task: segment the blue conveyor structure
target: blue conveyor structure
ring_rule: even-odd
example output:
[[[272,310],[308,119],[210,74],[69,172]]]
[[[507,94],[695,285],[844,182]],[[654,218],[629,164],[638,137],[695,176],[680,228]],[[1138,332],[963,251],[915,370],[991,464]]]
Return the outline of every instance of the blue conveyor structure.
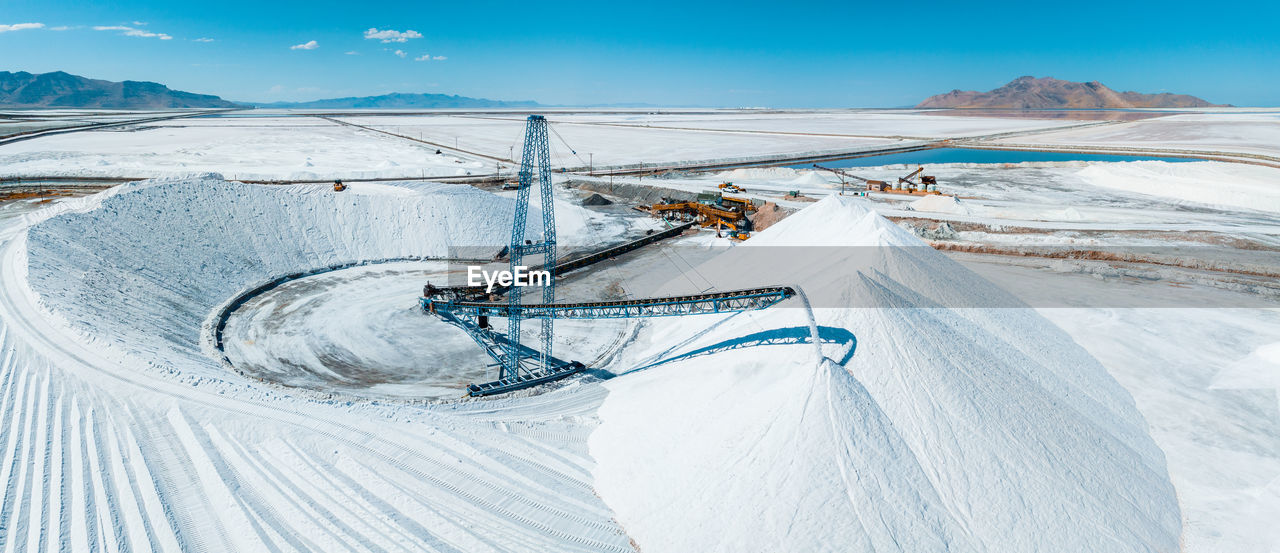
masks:
[[[683,296],[596,302],[555,303],[555,280],[560,274],[599,262],[681,233],[691,227],[691,223],[572,260],[557,260],[556,241],[547,120],[541,115],[530,115],[527,121],[521,168],[519,172],[516,209],[509,249],[511,275],[524,265],[526,256],[542,255],[543,261],[537,268],[551,273],[549,281],[542,285],[542,303],[527,304],[522,301],[522,287],[502,287],[489,291],[476,287],[436,287],[428,285],[419,303],[424,310],[463,330],[495,360],[500,372],[496,381],[468,385],[468,395],[485,396],[526,388],[568,376],[586,368],[581,362],[556,359],[552,354],[553,323],[555,319],[600,319],[654,317],[737,312],[767,308],[794,296],[796,291],[789,287],[777,286]],[[527,218],[531,193],[536,180],[540,194],[543,229],[541,237],[527,237]],[[520,329],[523,319],[535,319],[541,322],[540,350],[520,344]],[[509,327],[504,335],[490,324],[490,318],[507,318]]]

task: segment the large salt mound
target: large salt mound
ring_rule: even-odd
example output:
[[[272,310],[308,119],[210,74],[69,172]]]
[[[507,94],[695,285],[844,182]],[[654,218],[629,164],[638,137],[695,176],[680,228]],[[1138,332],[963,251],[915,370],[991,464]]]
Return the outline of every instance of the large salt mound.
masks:
[[[1125,163],[1090,164],[1075,174],[1086,182],[1096,186],[1222,207],[1228,209],[1241,208],[1280,213],[1280,188],[1276,185],[1280,177],[1280,171],[1271,168],[1220,162],[1170,163],[1155,161],[1138,161]]]
[[[816,357],[812,344],[761,346],[674,360],[612,379],[590,450],[598,461],[596,488],[645,552],[682,551],[1178,551],[1181,517],[1162,453],[1151,440],[1131,397],[1071,338],[1030,309],[949,308],[970,297],[978,306],[1007,296],[854,200],[832,195],[700,267],[699,272],[740,276],[716,283],[724,287],[796,282],[805,287],[841,287],[848,298],[873,298],[896,309],[815,309],[818,326],[850,331],[857,339],[852,357],[826,346],[826,355],[848,360],[842,366]],[[638,355],[665,357],[783,327],[807,327],[802,309],[776,309],[728,318],[672,352],[669,336],[693,335],[707,323],[693,318],[664,325]],[[899,254],[872,258],[853,270],[837,255],[814,256],[806,266],[753,265],[734,268],[759,247],[811,245],[817,242],[855,253],[867,246],[900,250]]]
[[[518,399],[442,406],[324,400],[282,393],[235,376],[197,348],[202,319],[230,296],[273,275],[363,259],[444,254],[452,243],[490,245],[508,240],[513,201],[462,186],[430,185],[354,186],[340,194],[324,187],[265,187],[202,179],[125,186],[99,195],[60,202],[0,231],[0,443],[7,444],[0,484],[0,543],[8,550],[281,552],[520,551],[628,553],[628,542],[591,486],[584,436],[599,388],[582,386],[551,391],[532,403]],[[583,210],[559,205],[564,237],[613,237],[625,224],[574,220]],[[404,309],[415,307],[411,289]]]
[[[783,167],[767,167],[763,168],[738,168],[720,172],[715,175],[717,179],[734,180],[770,180],[793,179],[800,176],[801,171],[795,169]]]
[[[970,210],[957,198],[953,196],[941,195],[929,195],[913,201],[909,204],[911,208],[916,211],[958,214],[969,214]]]
[[[208,357],[199,354],[200,326],[214,309],[243,290],[282,275],[347,263],[401,258],[448,257],[453,247],[496,246],[508,241],[515,201],[460,185],[409,183],[394,185],[357,183],[341,194],[326,186],[267,186],[239,184],[208,178],[157,181],[125,186],[85,202],[83,207],[45,220],[28,230],[29,283],[44,307],[92,340],[108,340],[145,358],[173,366],[194,360],[197,372],[213,367]],[[571,245],[576,237],[610,235],[623,227],[593,220],[587,210],[560,202],[559,231]],[[530,228],[540,228],[540,212],[530,209]]]
[[[786,184],[796,186],[830,186],[829,181],[815,171],[803,171],[800,175],[790,180],[786,181]]]

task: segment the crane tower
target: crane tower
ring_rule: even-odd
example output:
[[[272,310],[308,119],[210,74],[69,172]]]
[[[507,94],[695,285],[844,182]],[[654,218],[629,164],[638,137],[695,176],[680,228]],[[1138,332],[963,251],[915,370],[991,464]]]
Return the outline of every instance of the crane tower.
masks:
[[[525,257],[540,255],[542,259],[542,268],[550,273],[550,279],[542,287],[542,304],[554,303],[555,296],[556,234],[551,175],[551,166],[547,120],[542,115],[530,115],[527,120],[518,183],[516,210],[510,244],[510,266],[512,273],[525,263]],[[524,358],[528,357],[527,349],[519,347],[523,311],[517,308],[522,302],[522,288],[514,286],[507,295],[511,313],[508,329],[508,342],[505,348],[508,362],[504,364],[501,379],[516,379],[524,366]],[[538,187],[541,205],[542,236],[528,236],[527,219],[532,189]],[[552,351],[553,319],[541,319],[540,337],[542,346],[538,352],[537,367],[547,367]]]

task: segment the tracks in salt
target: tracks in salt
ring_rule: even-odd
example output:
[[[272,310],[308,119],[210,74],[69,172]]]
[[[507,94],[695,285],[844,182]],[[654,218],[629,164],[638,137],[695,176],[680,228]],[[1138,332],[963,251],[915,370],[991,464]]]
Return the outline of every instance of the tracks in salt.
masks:
[[[378,551],[631,551],[627,538],[592,490],[584,440],[591,430],[575,420],[592,409],[586,399],[538,398],[540,420],[531,424],[519,403],[449,409],[361,410],[280,396],[239,382],[181,383],[82,343],[81,338],[47,320],[24,294],[12,241],[0,246],[5,261],[0,275],[0,399],[0,551]]]

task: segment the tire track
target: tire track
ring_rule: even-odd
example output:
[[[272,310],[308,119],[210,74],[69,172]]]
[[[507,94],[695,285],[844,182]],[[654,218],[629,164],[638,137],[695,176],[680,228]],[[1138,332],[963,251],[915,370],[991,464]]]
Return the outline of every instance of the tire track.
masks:
[[[65,479],[65,452],[63,448],[63,428],[66,422],[64,417],[66,396],[65,385],[57,385],[51,397],[52,414],[49,425],[49,456],[46,469],[45,500],[46,509],[42,516],[40,546],[39,551],[53,550],[61,547],[60,541],[64,508],[63,484]]]
[[[265,535],[265,530],[253,517],[254,507],[262,508],[261,504],[249,505],[250,502],[258,503],[256,495],[251,493],[235,475],[230,472],[211,446],[207,444],[207,437],[201,438],[202,434],[181,409],[174,408],[169,411],[167,418],[177,432],[182,448],[196,465],[197,474],[207,490],[212,486],[216,486],[216,494],[224,496],[234,504],[239,510],[221,509],[209,512],[225,525],[229,522],[234,526],[252,529],[260,547],[276,550],[274,542]],[[245,491],[247,495],[254,495],[248,500],[236,492]],[[204,476],[217,477],[216,481],[206,481]],[[228,521],[224,516],[234,517],[240,520]]]
[[[21,414],[22,421],[14,427],[14,434],[11,438],[13,446],[9,456],[10,461],[6,464],[4,478],[6,485],[5,498],[0,510],[0,526],[6,539],[5,553],[9,553],[15,550],[15,544],[20,541],[25,531],[25,523],[20,512],[25,483],[23,476],[26,467],[19,464],[27,461],[31,429],[35,413],[30,404],[35,393],[30,371],[24,371],[22,386],[22,402],[25,408],[15,411],[15,419]]]
[[[141,542],[147,545],[146,551],[159,551],[156,533],[148,517],[143,495],[128,459],[124,454],[121,433],[128,430],[118,425],[112,424],[114,431],[106,436],[110,463],[113,473],[118,481],[115,485],[118,497],[115,510],[122,513],[126,526],[122,527],[121,534],[132,534],[131,542]],[[134,551],[143,551],[140,545],[130,549]],[[130,529],[127,533],[124,529]]]
[[[512,465],[517,472],[528,473],[520,468],[531,469],[544,475],[551,480],[560,484],[576,488],[580,491],[593,492],[594,488],[589,484],[579,478],[565,473],[533,460],[531,456],[519,456],[511,452],[495,448],[485,452],[497,459],[505,459],[505,464]],[[548,487],[555,489],[554,484]],[[546,453],[540,451],[541,455]]]
[[[290,498],[284,494],[280,495],[291,503],[285,507],[293,509],[312,522],[316,528],[331,536],[334,542],[343,544],[350,550],[359,550],[347,538],[352,536],[352,532],[343,533],[343,524],[330,513],[327,517],[321,512],[318,502]],[[254,502],[266,506],[266,513],[258,511],[257,515],[265,521],[293,547],[298,550],[325,550],[326,548],[310,542],[301,543],[301,536],[295,537],[290,535],[287,521],[291,519],[282,515],[273,502],[267,500],[254,491]],[[215,441],[213,431],[202,429],[204,436],[196,435],[202,444],[214,450],[211,454],[216,454],[225,466],[237,479],[242,478],[246,471],[236,469],[234,459],[229,459],[228,452],[223,449],[231,446],[219,435]],[[257,467],[253,467],[258,474],[254,481],[259,481],[251,489],[273,488],[279,492],[283,489],[271,480],[269,473]],[[273,521],[267,521],[265,515],[269,513]],[[253,465],[241,458],[242,464]],[[293,493],[300,493],[296,487]],[[231,452],[238,457],[238,453]]]
[[[358,515],[341,498],[337,498],[325,491],[326,487],[316,481],[326,481],[324,472],[308,465],[309,473],[304,476],[303,471],[297,471],[292,475],[280,473],[278,469],[271,468],[272,472],[280,478],[278,482],[289,484],[298,504],[308,506],[315,517],[319,517],[318,524],[322,522],[348,536],[359,538],[359,543],[368,548],[386,553],[386,549],[370,538],[367,531],[361,531],[344,521],[349,518],[356,523],[363,523],[367,530],[382,534],[361,517],[348,515]],[[347,497],[347,502],[354,498]]]
[[[532,546],[521,538],[529,535],[527,529],[519,527],[508,527],[503,520],[494,521],[484,528],[477,528],[464,522],[471,519],[476,512],[483,512],[480,506],[453,498],[439,500],[425,494],[420,490],[411,489],[401,481],[386,477],[386,472],[359,462],[353,462],[354,466],[361,474],[350,474],[343,468],[335,466],[335,473],[338,477],[353,481],[378,479],[404,497],[411,499],[422,508],[429,510],[447,524],[466,534],[476,542],[484,544],[494,551],[518,551],[517,545],[526,550],[533,550]],[[534,534],[531,541],[542,538]],[[498,543],[499,538],[503,539],[508,544]],[[545,550],[556,550],[551,547],[544,547]]]
[[[249,450],[245,445],[232,442],[228,442],[229,446],[236,449],[235,453],[256,469],[261,475],[264,483],[272,489],[276,495],[288,501],[287,507],[298,513],[302,517],[310,521],[318,527],[333,535],[330,529],[325,528],[324,518],[317,510],[316,502],[296,487],[290,488],[285,487],[281,483],[288,483],[292,484],[292,480],[268,459]],[[323,548],[305,539],[305,536],[298,536],[305,541],[311,550],[323,550]]]
[[[31,514],[38,515],[38,528],[29,530],[30,539],[27,546],[27,551],[43,551],[47,550],[48,525],[51,507],[51,481],[53,470],[52,462],[53,452],[51,433],[55,410],[52,380],[49,376],[49,371],[45,371],[43,388],[40,394],[40,400],[43,404],[38,428],[39,433],[34,441],[41,450],[34,468],[39,470],[39,478],[33,478],[33,482],[38,479],[40,483],[39,489],[33,489],[31,496],[35,501],[30,510]]]
[[[148,447],[138,449],[144,465],[152,476],[155,489],[174,537],[183,551],[234,551],[233,546],[223,527],[210,513],[215,512],[206,495],[194,496],[184,495],[182,490],[197,489],[195,468],[191,464],[189,458],[180,455],[181,445],[175,446],[172,439],[175,433],[165,420],[159,419],[152,421],[142,421],[137,411],[125,411]],[[213,540],[207,540],[205,534],[197,529],[200,520],[213,522]],[[203,507],[203,512],[194,512],[197,507]],[[179,498],[191,498],[190,502]],[[182,482],[175,481],[180,477]]]
[[[557,507],[538,502],[522,493],[514,493],[509,487],[497,485],[493,481],[479,478],[473,472],[460,470],[437,459],[419,456],[421,461],[434,465],[441,473],[452,474],[473,484],[482,489],[491,497],[501,497],[505,503],[514,506],[520,506],[547,514],[552,518],[572,521],[592,529],[607,530],[617,527],[611,524],[602,523]],[[483,455],[466,455],[446,448],[444,453],[472,465],[477,465],[479,461],[485,459]],[[449,481],[457,482],[460,478],[450,478]],[[444,448],[437,442],[430,445]],[[516,473],[522,478],[527,478],[524,474]]]
[[[327,465],[322,468],[314,457],[303,453],[291,444],[285,444],[296,459],[307,467],[324,484],[334,489],[346,489],[351,491],[347,495],[364,503],[365,514],[371,515],[367,520],[377,520],[380,515],[390,520],[384,523],[388,528],[396,531],[409,543],[420,545],[424,542],[428,542],[433,550],[448,553],[463,553],[441,537],[430,531],[370,491],[367,487],[348,478],[335,466]],[[402,545],[408,552],[415,549]]]
[[[359,482],[379,481],[387,487],[396,490],[401,496],[414,500],[415,506],[428,511],[439,519],[438,523],[447,525],[464,534],[476,542],[484,545],[494,551],[501,551],[505,548],[494,541],[490,535],[500,535],[495,531],[484,531],[489,529],[477,529],[475,525],[466,524],[468,509],[475,512],[478,508],[474,505],[459,502],[455,505],[448,501],[434,500],[406,487],[403,483],[385,477],[385,473],[374,469],[358,462],[354,462],[354,468],[361,474],[355,474],[350,470],[337,465],[327,465],[332,469],[331,476],[353,487]],[[411,517],[405,521],[412,526],[420,526],[426,533],[441,535],[442,540],[446,539],[441,532],[430,532]],[[303,459],[309,457],[291,444],[285,444],[293,453]]]
[[[407,473],[419,476],[419,480],[433,481],[438,485],[446,489],[461,491],[460,489],[433,478],[428,478],[425,473],[402,460],[381,451],[375,451],[368,446],[355,441],[351,437],[340,436],[335,432],[326,429],[320,433],[336,441],[360,450],[372,453],[374,457],[381,457],[392,465]],[[481,507],[488,506],[485,510],[492,513],[501,514],[532,527],[574,542],[583,544],[590,543],[576,536],[554,530],[543,524],[505,509],[497,508],[492,502],[482,501],[480,497],[467,493],[462,496],[470,498]],[[490,482],[482,482],[473,475],[464,474],[465,478],[488,488],[499,495],[509,494],[508,490],[498,489]],[[337,426],[370,439],[364,443],[385,441],[381,438],[349,428],[344,425]],[[617,533],[616,528],[595,523],[596,530],[604,530],[610,533]],[[400,450],[402,454],[416,456],[399,444],[385,444]],[[537,505],[543,511],[553,514],[565,512],[558,509]],[[88,525],[94,527],[93,507],[86,508],[92,514],[86,518]],[[92,505],[93,494],[91,489],[87,489],[86,497]],[[448,472],[457,472],[432,460],[441,468]],[[87,439],[81,446],[87,458]],[[578,521],[592,523],[581,517],[572,517]],[[605,546],[605,549],[615,549],[604,544],[595,543],[594,546]],[[252,416],[248,411],[237,411],[244,415]],[[282,421],[297,425],[294,421]],[[225,410],[224,406],[217,407]],[[96,533],[93,529],[90,534]]]
[[[402,537],[395,542],[402,548],[412,551],[429,543],[434,551],[453,551],[452,547],[447,545],[430,532],[414,535],[408,532],[399,522],[405,519],[403,514],[393,508],[379,510],[369,501],[373,496],[362,483],[339,483],[332,478],[331,473],[336,469],[330,465],[321,466],[314,458],[293,448],[294,455],[310,472],[314,493],[310,494],[314,501],[317,495],[322,496],[331,506],[346,507],[347,514],[368,526],[370,530],[384,534],[395,532]],[[382,530],[372,527],[375,522],[381,522],[387,529]],[[405,543],[416,543],[417,547],[408,547]],[[335,490],[337,496],[325,490]],[[364,513],[354,511],[357,506]],[[393,519],[395,523],[389,522],[383,519]],[[344,514],[334,512],[338,517]],[[306,494],[304,485],[301,492]]]
[[[7,419],[11,411],[12,405],[11,395],[13,388],[13,382],[16,369],[15,348],[4,341],[8,331],[7,327],[0,322],[0,421]],[[0,424],[0,444],[6,444],[11,431],[10,424]],[[5,481],[0,478],[0,482]]]
[[[43,467],[37,460],[41,455],[40,450],[43,444],[40,443],[41,419],[45,413],[41,406],[41,389],[47,385],[47,379],[40,374],[34,374],[32,383],[29,387],[28,400],[24,403],[30,414],[23,436],[21,466],[16,468],[17,474],[17,484],[12,511],[13,523],[13,535],[8,544],[8,550],[16,551],[24,541],[28,541],[26,548],[30,548],[29,540],[32,535],[38,535],[38,528],[34,534],[31,529],[33,512],[40,509],[40,496],[36,481],[38,471]],[[37,511],[34,516],[39,516]]]
[[[73,452],[68,445],[70,441],[70,430],[72,425],[71,408],[74,402],[73,391],[69,385],[63,385],[59,400],[58,446],[60,466],[59,470],[58,535],[58,551],[63,553],[71,551],[71,544],[70,540],[71,532],[70,512],[71,499],[73,491],[71,487],[72,477],[68,452]]]
[[[485,497],[476,492],[469,491],[397,459],[393,464],[394,468],[415,477],[421,481],[429,482],[449,492],[452,497],[465,498],[476,506],[526,527],[540,531],[544,535],[554,536],[580,545],[595,551],[631,551],[626,548],[619,549],[610,544],[587,538],[552,527],[529,516],[515,511],[497,503],[498,499],[492,493]],[[432,460],[426,460],[444,472],[451,472],[448,467]],[[556,511],[556,509],[538,504],[534,508],[545,511]],[[480,481],[473,476],[463,474],[467,479],[479,483]],[[577,521],[588,522],[580,517],[574,517]],[[522,503],[527,505],[531,500],[525,499]],[[501,500],[512,499],[503,496]]]
[[[521,497],[518,489],[512,489],[509,476],[526,479],[513,471],[504,481],[491,474],[482,476],[449,465],[468,461],[451,456],[446,460],[424,458],[424,453],[382,433],[364,430],[340,420],[349,413],[342,409],[301,413],[291,409],[297,403],[267,396],[268,400],[220,397],[215,390],[208,391],[130,371],[98,356],[73,341],[55,340],[63,332],[31,317],[35,311],[19,312],[15,320],[27,322],[28,338],[60,359],[62,370],[82,369],[109,384],[124,383],[131,398],[140,393],[178,399],[192,406],[210,408],[216,416],[237,416],[257,424],[279,425],[282,431],[328,441],[357,453],[359,457],[408,478],[397,478],[428,489],[408,490],[421,505],[449,504],[459,515],[445,516],[447,522],[488,525],[493,520],[522,538],[498,549],[597,550],[631,551],[618,527],[604,517],[595,520],[546,501],[559,502],[554,496]],[[72,496],[80,514],[71,515],[72,527],[80,527],[80,534],[72,533],[72,545],[87,541],[94,552],[119,545],[114,529],[123,527],[109,521],[106,510],[113,506],[93,484],[93,472],[107,453],[103,453],[86,422],[75,427],[73,447],[81,453],[69,457],[78,480],[73,488],[84,492]],[[179,511],[170,506],[204,501],[204,508],[190,511],[203,519],[185,529],[171,517],[170,526],[181,539],[185,550],[236,550],[227,534],[225,512],[210,507],[204,494],[179,494],[165,499],[166,513]],[[179,437],[139,415],[134,425],[143,437],[140,452],[156,483],[171,478],[192,478],[200,471],[179,469],[190,464],[180,452],[186,451],[194,458],[206,453],[203,447],[169,449],[167,459],[155,454]],[[72,403],[72,412],[104,425],[112,420],[106,408]],[[194,541],[199,523],[216,530],[226,548]],[[214,469],[210,489],[239,485],[244,482],[226,478]],[[250,516],[269,520],[263,513],[240,502],[247,528]],[[0,309],[12,313],[16,297],[6,293],[0,295]],[[561,530],[567,525],[578,526],[587,537]],[[458,516],[464,511],[474,511],[481,516]],[[168,488],[175,491],[197,489],[189,486]]]
[[[128,537],[125,533],[119,510],[116,504],[114,485],[109,468],[104,458],[104,449],[101,433],[100,410],[95,406],[91,406],[87,412],[85,418],[85,454],[92,472],[87,474],[89,493],[93,494],[93,498],[97,530],[103,542],[103,551],[132,552]]]
[[[5,369],[5,394],[0,400],[0,443],[4,453],[0,458],[0,482],[4,486],[0,493],[0,536],[8,536],[9,519],[5,508],[13,492],[10,478],[14,465],[21,425],[19,419],[22,411],[15,406],[21,385],[18,378],[14,377],[17,368],[7,361]]]
[[[90,457],[87,444],[88,438],[84,424],[88,416],[86,410],[77,406],[76,415],[73,419],[76,423],[76,447],[79,451],[79,455],[75,457],[75,462],[80,495],[79,501],[83,515],[80,526],[89,551],[95,553],[105,550],[99,527],[98,513],[93,486],[95,472],[90,465]]]
[[[136,437],[128,426],[136,427],[136,421],[127,415],[126,423],[133,421],[133,425],[122,425],[117,429],[121,439],[122,456],[129,460],[128,466],[132,474],[136,492],[141,499],[139,507],[144,514],[151,532],[149,536],[154,551],[164,551],[188,550],[176,534],[177,528],[172,516],[173,508],[166,499],[163,486],[157,475],[148,464]],[[131,413],[140,406],[120,405],[124,413]]]

